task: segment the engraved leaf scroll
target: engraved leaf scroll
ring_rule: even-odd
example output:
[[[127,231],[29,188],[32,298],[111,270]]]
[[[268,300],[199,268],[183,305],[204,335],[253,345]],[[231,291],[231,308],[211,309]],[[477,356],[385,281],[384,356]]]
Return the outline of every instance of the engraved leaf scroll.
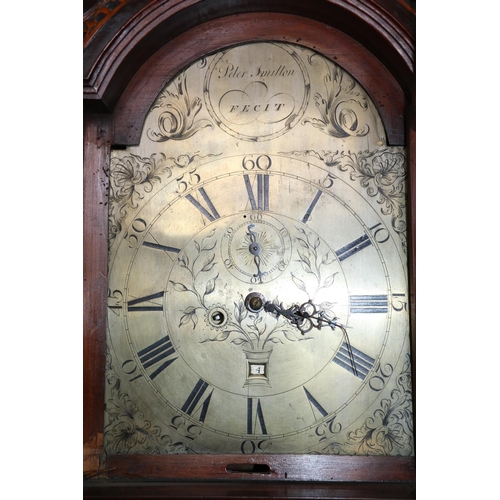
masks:
[[[199,159],[212,155],[202,157],[195,153],[191,155],[187,153],[174,157],[167,158],[165,153],[154,153],[149,157],[142,157],[132,153],[122,157],[112,157],[110,164],[110,193],[109,198],[110,202],[109,217],[109,238],[110,244],[122,228],[122,223],[127,214],[127,210],[137,208],[137,201],[142,199],[146,193],[150,193],[155,183],[171,177],[174,171],[178,169],[186,170],[193,167]]]
[[[334,65],[329,66],[329,72],[324,76],[325,94],[315,93],[314,99],[321,118],[310,117],[303,120],[303,124],[309,123],[331,137],[342,138],[352,136],[361,137],[367,135],[370,130],[369,125],[362,122],[362,117],[368,109],[368,101],[360,92],[355,91],[356,81],[338,66]]]
[[[192,136],[200,130],[206,127],[213,127],[212,123],[206,119],[194,119],[203,106],[199,97],[190,100],[186,86],[186,74],[184,73],[174,81],[176,92],[162,91],[152,110],[159,108],[161,112],[158,117],[157,122],[158,129],[156,131],[149,129],[147,133],[149,139],[156,142],[164,142],[168,140],[183,140]]]

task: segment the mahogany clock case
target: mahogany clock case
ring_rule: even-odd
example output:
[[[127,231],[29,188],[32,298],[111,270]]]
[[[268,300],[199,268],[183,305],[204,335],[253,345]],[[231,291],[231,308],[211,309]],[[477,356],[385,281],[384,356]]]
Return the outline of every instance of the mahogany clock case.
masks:
[[[187,497],[197,491],[196,481],[218,480],[228,488],[232,481],[251,481],[257,496],[281,491],[280,480],[295,485],[297,494],[305,494],[303,481],[313,481],[318,492],[321,484],[328,484],[330,493],[342,486],[361,498],[369,492],[384,491],[385,498],[395,495],[410,499],[414,493],[414,458],[392,457],[293,455],[265,455],[245,457],[240,455],[203,455],[170,457],[166,455],[102,455],[106,322],[108,299],[108,185],[107,172],[112,149],[130,148],[139,143],[146,115],[163,86],[194,61],[223,49],[247,43],[277,42],[294,44],[323,55],[354,76],[371,98],[380,115],[388,144],[392,147],[405,146],[409,173],[408,202],[409,313],[413,323],[414,311],[414,228],[413,215],[414,183],[413,64],[412,15],[399,4],[390,16],[382,7],[395,2],[350,3],[325,1],[312,3],[309,9],[291,2],[286,13],[267,12],[255,2],[250,8],[260,11],[249,13],[249,3],[236,3],[231,9],[212,11],[210,7],[221,6],[219,2],[173,2],[168,8],[159,2],[138,2],[132,6],[124,2],[121,8],[93,33],[88,32],[84,54],[85,150],[84,192],[85,196],[84,239],[85,254],[84,397],[84,464],[87,479],[85,488],[88,495],[114,495],[111,484],[129,479],[152,479],[164,481],[190,480],[194,486],[183,485],[178,494]],[[375,21],[362,12],[364,8],[379,16]],[[350,21],[348,30],[338,30],[343,21]],[[128,23],[128,36],[123,35],[123,25]],[[368,44],[365,36],[368,32],[372,35]],[[165,493],[158,484],[158,495]],[[100,489],[104,480],[107,489]],[[266,10],[274,9],[271,2]]]

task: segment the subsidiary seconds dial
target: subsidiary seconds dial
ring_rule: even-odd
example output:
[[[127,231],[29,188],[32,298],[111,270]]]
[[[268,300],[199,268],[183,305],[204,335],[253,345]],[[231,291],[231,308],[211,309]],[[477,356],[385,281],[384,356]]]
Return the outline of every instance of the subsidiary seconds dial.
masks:
[[[277,218],[267,214],[250,212],[238,216],[229,226],[226,232],[224,242],[221,248],[222,259],[226,268],[233,276],[246,283],[261,283],[268,282],[280,276],[286,268],[291,258],[291,238],[287,229]]]

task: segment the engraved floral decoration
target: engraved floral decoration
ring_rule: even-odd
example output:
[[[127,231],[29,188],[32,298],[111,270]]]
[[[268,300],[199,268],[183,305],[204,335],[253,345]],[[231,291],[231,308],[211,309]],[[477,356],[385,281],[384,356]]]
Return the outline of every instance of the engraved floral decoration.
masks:
[[[392,225],[395,231],[402,237],[406,230],[406,223],[404,219],[406,202],[405,197],[405,185],[406,173],[405,158],[402,150],[396,151],[386,148],[370,152],[366,151],[361,153],[344,155],[344,161],[338,164],[338,168],[343,171],[351,170],[350,177],[353,181],[358,179],[370,197],[377,198],[377,202],[382,205],[381,210],[382,214],[392,216]]]
[[[231,343],[241,346],[252,351],[265,350],[268,343],[275,344],[279,343],[283,344],[280,334],[284,336],[287,341],[299,341],[312,339],[311,337],[297,336],[298,329],[290,329],[289,322],[280,318],[276,317],[276,324],[268,330],[268,325],[264,320],[266,313],[250,313],[245,306],[243,297],[241,295],[239,301],[234,303],[234,315],[235,321],[229,321],[223,330],[222,328],[214,337],[207,339],[201,342],[225,341],[232,335]],[[272,302],[278,304],[277,298]]]
[[[201,243],[195,240],[194,244],[196,255],[190,259],[187,253],[183,252],[178,258],[178,265],[187,271],[190,277],[189,282],[189,286],[182,282],[169,281],[172,285],[175,291],[183,293],[191,293],[196,297],[198,305],[192,305],[185,309],[179,323],[179,327],[191,322],[194,330],[198,322],[198,315],[197,311],[201,309],[205,311],[209,309],[205,301],[206,297],[214,292],[216,285],[216,281],[220,273],[218,273],[207,281],[203,278],[204,289],[201,293],[197,287],[197,279],[201,274],[210,272],[216,264],[214,250],[217,245],[217,240],[211,240],[216,232],[213,228],[210,233],[201,240]],[[200,261],[204,257],[203,262]]]
[[[385,398],[380,401],[379,407],[375,411],[372,417],[367,418],[361,427],[349,433],[345,443],[331,443],[325,451],[334,454],[363,455],[378,455],[411,456],[413,452],[413,418],[411,390],[410,357],[407,353],[402,373],[396,378],[396,387],[390,392],[390,398]]]
[[[391,217],[391,223],[394,230],[400,237],[405,253],[407,249],[405,210],[406,206],[405,191],[405,185],[407,172],[405,156],[402,147],[385,147],[371,151],[364,151],[357,153],[338,151],[323,151],[319,152],[312,150],[288,152],[284,154],[300,156],[313,156],[323,161],[327,167],[336,168],[343,172],[350,172],[350,180],[359,182],[366,191],[367,195],[375,199],[381,207],[381,213]]]
[[[151,421],[147,419],[136,403],[132,400],[128,394],[120,389],[120,380],[113,368],[110,354],[108,350],[106,357],[106,379],[111,388],[109,392],[110,397],[105,404],[105,410],[107,417],[107,422],[104,429],[105,451],[110,454],[149,454],[172,453],[196,453],[187,447],[180,441],[175,441],[157,425],[153,425]]]
[[[164,153],[154,153],[148,158],[133,154],[122,157],[112,157],[110,164],[110,193],[109,198],[110,202],[109,217],[109,237],[110,243],[122,229],[122,223],[127,214],[127,210],[137,208],[136,201],[144,198],[144,194],[152,191],[154,184],[172,176],[174,169],[186,170],[193,169],[199,159],[204,158],[195,153],[191,155],[187,153],[174,157],[167,158]]]
[[[311,294],[307,288],[305,281],[292,273],[291,276],[294,283],[299,289],[307,294],[310,301],[314,302],[317,295],[320,290],[331,287],[334,283],[337,272],[328,271],[325,278],[325,271],[336,259],[334,252],[329,249],[326,253],[320,254],[320,248],[322,243],[319,237],[313,237],[311,232],[308,234],[303,228],[297,227],[300,236],[296,237],[297,245],[296,244],[298,259],[295,260],[299,262],[303,270],[308,275],[313,277],[316,285],[314,290]],[[324,302],[317,305],[317,312],[325,316],[325,318],[334,319],[335,315],[332,310],[335,304],[330,302]]]
[[[329,250],[323,255],[319,255],[319,248],[322,242],[318,236],[311,242],[311,233],[307,234],[303,228],[298,227],[296,228],[301,235],[295,239],[300,244],[296,248],[299,259],[295,260],[300,263],[302,268],[306,273],[312,275],[316,279],[317,285],[312,295],[308,293],[305,283],[291,272],[292,279],[297,287],[308,294],[310,300],[314,301],[317,294],[321,289],[330,287],[334,284],[335,276],[339,273],[335,272],[324,278],[322,273],[324,268],[332,263],[336,260],[333,251]]]
[[[234,303],[234,321],[232,320],[233,314],[228,314],[226,308],[218,304],[214,306],[208,304],[206,298],[215,291],[219,273],[214,274],[208,281],[202,274],[210,272],[216,265],[214,249],[217,245],[217,240],[212,240],[216,230],[214,229],[200,241],[194,241],[195,255],[190,258],[185,251],[178,258],[178,265],[188,273],[189,279],[184,282],[169,281],[175,291],[195,295],[196,303],[181,311],[182,315],[179,322],[179,327],[191,323],[194,330],[198,323],[198,311],[202,310],[207,321],[206,315],[215,309],[223,311],[227,314],[227,319],[220,328],[215,328],[215,335],[201,342],[222,342],[232,337],[231,343],[255,350],[263,350],[268,343],[283,343],[278,334],[283,336],[290,341],[308,340],[310,337],[297,336],[298,330],[291,328],[288,322],[280,318],[276,320],[276,324],[270,330],[264,319],[269,317],[266,312],[250,314],[244,304],[244,298],[240,296],[239,301]]]
[[[368,108],[368,100],[359,92],[355,91],[356,84],[355,80],[339,67],[335,65],[328,65],[329,71],[324,77],[324,81],[326,92],[326,98],[319,93],[315,93],[314,98],[316,106],[320,114],[321,118],[307,118],[302,121],[304,125],[308,123],[330,136],[338,138],[343,138],[351,136],[361,137],[367,135],[370,129],[369,124],[360,124],[360,117]]]
[[[162,110],[158,117],[157,123],[158,127],[157,131],[149,129],[147,133],[148,138],[155,142],[164,142],[168,140],[183,140],[192,136],[205,127],[213,127],[212,123],[207,119],[194,120],[202,107],[201,99],[197,97],[192,100],[190,100],[187,90],[186,83],[186,74],[182,73],[174,82],[176,93],[165,90],[161,92],[152,109],[153,110],[159,108]]]

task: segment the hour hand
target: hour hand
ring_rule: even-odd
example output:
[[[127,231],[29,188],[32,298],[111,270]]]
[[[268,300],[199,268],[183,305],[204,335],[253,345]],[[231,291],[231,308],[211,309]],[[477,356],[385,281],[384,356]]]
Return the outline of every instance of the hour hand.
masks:
[[[252,292],[245,298],[245,305],[248,310],[255,313],[263,310],[276,316],[281,316],[287,319],[300,330],[303,335],[315,327],[321,329],[320,321],[317,326],[313,321],[319,319],[315,316],[316,308],[311,302],[306,303],[301,306],[294,304],[289,308],[285,308],[281,303],[266,301],[265,297],[260,292]]]

